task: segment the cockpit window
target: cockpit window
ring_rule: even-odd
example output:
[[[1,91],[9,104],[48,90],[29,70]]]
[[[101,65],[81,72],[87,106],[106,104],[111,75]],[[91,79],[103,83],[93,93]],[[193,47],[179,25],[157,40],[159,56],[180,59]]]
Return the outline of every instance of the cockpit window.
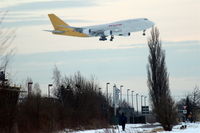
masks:
[[[146,17],[144,20],[148,20]]]

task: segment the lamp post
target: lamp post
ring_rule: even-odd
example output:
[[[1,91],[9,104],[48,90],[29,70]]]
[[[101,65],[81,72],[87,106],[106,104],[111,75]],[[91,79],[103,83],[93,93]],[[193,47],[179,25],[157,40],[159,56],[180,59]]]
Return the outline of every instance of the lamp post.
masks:
[[[101,94],[101,88],[99,88],[99,94]]]
[[[50,87],[54,85],[51,84],[48,84],[48,97],[50,97]]]
[[[107,98],[107,102],[108,100],[108,85],[111,83],[108,83],[110,82],[106,83],[106,88]]]
[[[136,100],[137,112],[137,116],[138,114],[138,96],[139,94],[137,92],[136,96]]]
[[[147,96],[144,97],[144,103],[146,107],[146,100]]]
[[[143,100],[143,98],[142,100],[143,95],[141,95],[141,109],[142,107],[143,103],[142,105]]]
[[[128,93],[130,89],[127,89],[127,102],[129,105],[129,97]]]
[[[131,91],[132,93],[132,109],[133,107],[133,92],[135,91]]]
[[[116,99],[115,95],[116,97],[115,92],[116,85],[114,83],[113,88],[113,104],[115,107],[115,97]]]
[[[32,86],[33,82],[31,81],[29,82],[28,83],[28,95],[29,97],[32,91]]]
[[[122,99],[122,89],[123,85],[120,85],[120,98],[121,104],[123,100]]]
[[[114,112],[115,117],[116,115],[116,85],[114,83],[113,90],[113,102]]]

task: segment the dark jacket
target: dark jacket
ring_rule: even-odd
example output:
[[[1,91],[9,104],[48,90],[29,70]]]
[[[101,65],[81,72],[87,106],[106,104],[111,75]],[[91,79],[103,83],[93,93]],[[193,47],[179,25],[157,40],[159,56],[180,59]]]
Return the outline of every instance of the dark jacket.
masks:
[[[123,125],[127,123],[127,118],[122,112],[122,116],[121,114],[119,121],[119,125]]]

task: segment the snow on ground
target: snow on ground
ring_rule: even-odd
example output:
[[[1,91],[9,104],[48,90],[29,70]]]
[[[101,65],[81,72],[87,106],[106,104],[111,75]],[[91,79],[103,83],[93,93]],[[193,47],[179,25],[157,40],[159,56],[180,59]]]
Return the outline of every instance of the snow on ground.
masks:
[[[172,131],[162,131],[162,127],[158,124],[160,123],[150,124],[126,124],[126,131],[122,131],[122,127],[120,126],[116,126],[115,128],[111,129],[104,129],[92,130],[76,131],[70,133],[200,133],[200,122],[196,123],[186,123],[187,127],[186,129],[180,129],[181,125],[182,124],[174,126]],[[63,133],[70,132],[66,130],[66,131],[59,133]]]
[[[168,132],[164,131],[161,133],[200,133],[200,122],[196,123],[189,123],[185,124],[187,125],[187,128],[185,129],[180,129],[180,126],[182,125],[179,125],[175,126],[171,132]]]

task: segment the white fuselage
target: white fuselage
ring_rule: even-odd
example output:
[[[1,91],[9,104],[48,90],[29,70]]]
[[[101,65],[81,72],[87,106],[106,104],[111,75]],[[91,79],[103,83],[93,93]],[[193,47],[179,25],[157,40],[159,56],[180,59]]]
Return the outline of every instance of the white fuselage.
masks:
[[[120,21],[112,22],[114,23],[104,24],[91,26],[81,27],[84,29],[90,29],[92,31],[112,31],[112,35],[122,35],[122,36],[129,33],[134,32],[143,31],[147,29],[152,27],[154,24],[153,22],[148,20],[149,19],[144,18],[140,18],[138,19],[132,19]],[[91,33],[90,36],[93,36]]]
[[[55,15],[56,14],[48,14],[49,17],[54,28],[54,30],[45,30],[47,31],[57,35],[62,35],[80,37],[94,37],[98,36],[100,41],[104,41],[107,40],[107,37],[110,36],[110,40],[111,42],[114,38],[114,36],[130,36],[131,32],[135,32],[142,31],[144,36],[145,34],[146,29],[150,28],[154,26],[154,23],[146,18],[130,19],[126,20],[118,21],[111,23],[98,25],[81,27],[73,27],[66,23]]]

